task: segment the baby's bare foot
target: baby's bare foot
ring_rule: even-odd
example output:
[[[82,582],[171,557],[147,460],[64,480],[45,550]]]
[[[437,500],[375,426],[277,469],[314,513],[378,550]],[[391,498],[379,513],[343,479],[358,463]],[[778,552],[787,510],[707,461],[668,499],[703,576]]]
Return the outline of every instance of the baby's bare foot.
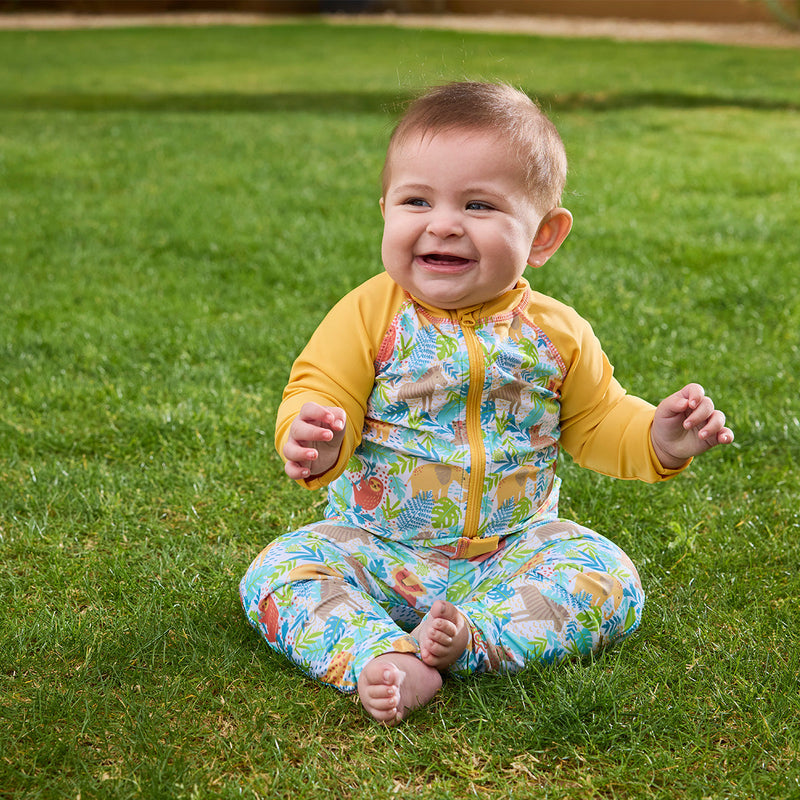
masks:
[[[445,669],[453,664],[463,653],[469,643],[469,629],[465,618],[450,601],[437,600],[428,613],[412,633],[420,645],[420,657],[424,663],[439,670]]]
[[[367,664],[358,679],[358,693],[365,710],[378,721],[390,725],[396,724],[404,719],[408,712],[429,702],[442,686],[442,678],[437,670],[424,664],[413,654],[391,652],[375,658]]]

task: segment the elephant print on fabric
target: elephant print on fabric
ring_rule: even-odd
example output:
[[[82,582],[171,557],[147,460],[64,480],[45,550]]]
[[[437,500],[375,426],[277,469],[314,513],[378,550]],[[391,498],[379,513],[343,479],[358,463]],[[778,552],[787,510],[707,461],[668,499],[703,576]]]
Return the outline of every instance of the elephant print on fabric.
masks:
[[[361,443],[343,475],[330,483],[327,515],[342,517],[347,523],[398,541],[427,541],[438,546],[450,546],[463,537],[488,537],[523,529],[550,508],[560,432],[558,390],[564,367],[546,335],[522,315],[513,321],[486,319],[467,327],[456,320],[433,318],[410,301],[402,305],[384,338],[375,362],[375,384],[367,404]]]

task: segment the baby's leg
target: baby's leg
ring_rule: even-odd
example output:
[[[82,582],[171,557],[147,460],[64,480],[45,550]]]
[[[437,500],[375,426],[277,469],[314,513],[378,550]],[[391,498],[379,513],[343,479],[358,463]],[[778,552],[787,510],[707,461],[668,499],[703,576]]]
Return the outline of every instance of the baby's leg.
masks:
[[[420,646],[420,657],[425,664],[440,670],[448,668],[463,654],[470,640],[470,633],[467,621],[454,605],[448,601],[437,600],[429,612],[412,632]]]
[[[250,623],[263,635],[270,647],[284,654],[314,678],[345,692],[356,692],[358,677],[368,662],[388,652],[415,654],[419,648],[415,639],[396,625],[381,603],[380,587],[353,554],[371,544],[370,537],[362,531],[331,525],[316,525],[279,538],[256,558],[241,583],[240,591],[244,608]]]
[[[525,534],[507,538],[505,548],[480,563],[455,565],[469,576],[469,596],[456,603],[469,622],[471,645],[453,665],[455,672],[514,671],[534,662],[557,662],[569,657],[587,655],[628,636],[638,627],[644,603],[644,596],[636,569],[624,552],[607,539],[584,527],[565,520],[558,520],[535,527]]]
[[[408,712],[428,703],[442,686],[442,677],[438,670],[425,664],[412,654],[391,652],[379,656],[370,661],[362,671],[358,679],[358,693],[364,709],[378,721],[390,725],[396,724],[404,719]]]

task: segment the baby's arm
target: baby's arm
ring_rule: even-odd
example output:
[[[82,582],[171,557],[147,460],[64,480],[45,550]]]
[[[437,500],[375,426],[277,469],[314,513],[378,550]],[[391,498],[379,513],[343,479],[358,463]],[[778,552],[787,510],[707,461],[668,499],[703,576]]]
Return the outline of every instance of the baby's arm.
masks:
[[[321,475],[336,465],[344,436],[346,415],[342,408],[322,406],[313,402],[306,402],[291,424],[287,441],[283,448],[283,455],[286,460],[285,471],[290,478],[298,480]]]
[[[676,469],[684,465],[689,458],[698,455],[719,444],[730,444],[735,437],[730,428],[725,427],[725,415],[715,408],[711,399],[706,397],[702,385],[689,384],[666,398],[657,406],[651,430],[651,438],[654,450],[662,465],[668,469]]]

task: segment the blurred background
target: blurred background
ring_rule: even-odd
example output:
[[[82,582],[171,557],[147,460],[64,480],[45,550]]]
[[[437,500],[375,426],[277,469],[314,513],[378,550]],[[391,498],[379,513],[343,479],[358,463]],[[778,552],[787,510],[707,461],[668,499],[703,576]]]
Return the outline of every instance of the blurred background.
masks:
[[[278,14],[350,13],[517,14],[600,17],[670,21],[726,22],[733,23],[782,21],[788,24],[797,24],[800,0],[0,0],[0,12],[62,12],[87,14],[174,13],[194,11]]]

